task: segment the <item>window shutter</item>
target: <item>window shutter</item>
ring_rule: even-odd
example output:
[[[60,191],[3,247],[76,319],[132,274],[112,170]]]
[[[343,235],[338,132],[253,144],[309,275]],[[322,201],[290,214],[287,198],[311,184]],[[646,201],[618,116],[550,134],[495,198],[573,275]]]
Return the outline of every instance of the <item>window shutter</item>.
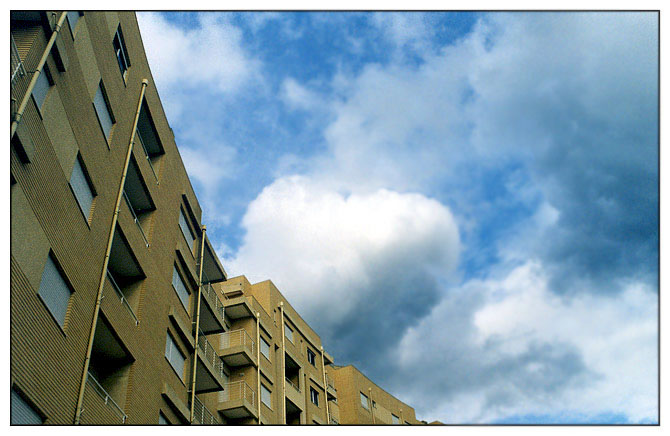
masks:
[[[173,265],[173,271],[172,284],[180,299],[185,309],[188,311],[189,295],[188,289],[186,288],[180,275],[176,268]]]
[[[91,188],[85,175],[79,158],[76,158],[70,181],[74,194],[86,218],[88,219],[93,201],[93,196]]]
[[[51,256],[48,256],[44,271],[42,277],[39,290],[39,294],[52,314],[61,326],[64,326],[69,300],[71,293],[70,289],[55,264]]]
[[[42,419],[36,411],[13,389],[11,391],[11,425],[38,425],[43,423]]]
[[[105,100],[102,88],[100,83],[94,99],[94,105],[102,128],[106,139],[110,137],[109,136],[113,123],[107,104]]]

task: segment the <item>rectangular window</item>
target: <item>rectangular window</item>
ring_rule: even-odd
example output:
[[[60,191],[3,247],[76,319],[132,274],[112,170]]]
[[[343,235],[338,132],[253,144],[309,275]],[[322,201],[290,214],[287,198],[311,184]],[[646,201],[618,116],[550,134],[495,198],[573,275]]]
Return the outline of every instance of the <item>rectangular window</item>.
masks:
[[[193,244],[195,240],[195,237],[189,226],[183,210],[180,207],[179,225],[184,236],[187,242],[190,249],[193,250]]]
[[[38,77],[34,87],[32,91],[32,95],[35,101],[37,108],[41,110],[43,104],[46,99],[49,90],[53,83],[49,73],[46,63],[42,72]]]
[[[368,397],[364,394],[361,391],[360,395],[361,403],[364,408],[368,410],[369,410],[369,406]]]
[[[310,387],[310,395],[311,401],[314,405],[319,406],[319,394],[314,388]]]
[[[107,98],[102,81],[100,81],[94,100],[94,105],[97,116],[105,137],[108,141],[112,127],[115,122]]]
[[[270,346],[263,337],[261,337],[260,350],[263,355],[269,360],[271,360],[270,357]]]
[[[64,327],[66,315],[70,297],[72,292],[55,262],[51,254],[47,258],[44,271],[42,276],[39,290],[39,294],[49,310],[61,327]]]
[[[293,330],[287,325],[289,324],[285,324],[285,335],[288,340],[292,343],[293,343]]]
[[[265,385],[261,384],[261,399],[263,404],[270,408],[272,407],[271,397],[271,393],[270,391]]]
[[[168,331],[167,336],[166,345],[165,356],[182,381],[184,380],[184,372],[185,358],[177,346],[171,334]]]
[[[189,301],[190,293],[183,280],[175,265],[173,267],[173,271],[172,284],[183,305],[187,312],[189,311]]]
[[[399,417],[395,416],[397,415],[392,414],[392,424],[397,425],[399,425],[400,424]]]
[[[79,205],[84,215],[88,220],[90,213],[94,195],[91,185],[81,163],[81,157],[77,156],[74,165],[70,180],[70,184]]]
[[[311,349],[307,348],[307,354],[308,362],[314,366],[316,366],[315,362],[316,360],[316,356],[315,354]]]
[[[113,40],[113,46],[122,76],[125,78],[125,74],[129,67],[130,63],[128,56],[122,31],[120,25],[119,26]]]
[[[38,425],[43,424],[43,420],[34,408],[29,404],[24,399],[15,389],[11,389],[11,418],[10,425]]]
[[[67,14],[68,23],[73,37],[74,37],[75,28],[80,16],[78,11],[68,11]]]

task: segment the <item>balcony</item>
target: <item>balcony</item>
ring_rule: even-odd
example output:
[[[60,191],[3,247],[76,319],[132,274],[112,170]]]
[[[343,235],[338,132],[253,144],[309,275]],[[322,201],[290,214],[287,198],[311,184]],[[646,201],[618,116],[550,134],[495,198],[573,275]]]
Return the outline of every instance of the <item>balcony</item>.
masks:
[[[201,330],[198,336],[198,343],[197,354],[198,358],[197,365],[196,393],[203,393],[219,391],[224,389],[227,377],[224,371],[224,363],[217,354],[215,349]]]
[[[110,283],[116,294],[119,298],[122,304],[127,310],[132,317],[136,326],[140,323],[136,315],[122,291],[121,289],[114,279],[108,268],[107,273],[107,278]]]
[[[131,202],[125,190],[123,192],[123,196],[130,211],[134,221],[138,228],[146,247],[149,247],[149,243],[146,235],[142,227],[141,223]]]
[[[219,406],[218,411],[224,416],[229,419],[236,419],[252,417],[258,419],[258,413],[256,401],[256,392],[244,381],[238,381],[236,382],[228,383],[223,391],[219,393]]]
[[[224,302],[226,316],[232,320],[254,316],[254,310],[250,298],[243,295],[235,297],[226,299]]]
[[[224,305],[219,298],[216,292],[207,278],[203,270],[203,283],[201,288],[204,304],[201,304],[201,311],[200,328],[207,334],[223,332],[225,328]]]
[[[87,374],[81,418],[81,424],[88,425],[116,425],[125,424],[127,416],[123,410],[95,378],[90,372]]]
[[[218,425],[221,423],[215,417],[197,397],[195,397],[194,406],[194,419],[193,423],[200,425]]]
[[[143,228],[147,228],[151,221],[151,214],[156,208],[140,170],[134,155],[130,160],[123,190],[123,195],[127,205],[130,210],[133,219],[146,247],[150,245],[148,236]]]
[[[135,145],[139,145],[144,153],[144,156],[153,175],[158,186],[159,180],[158,174],[160,169],[161,156],[165,153],[146,101],[143,101],[137,124]]]
[[[327,375],[326,374],[327,394],[329,402],[330,400],[337,401],[337,391],[331,378]]]
[[[257,365],[255,343],[247,332],[243,329],[227,332],[220,335],[219,353],[224,362],[231,367],[238,367],[252,365]]]

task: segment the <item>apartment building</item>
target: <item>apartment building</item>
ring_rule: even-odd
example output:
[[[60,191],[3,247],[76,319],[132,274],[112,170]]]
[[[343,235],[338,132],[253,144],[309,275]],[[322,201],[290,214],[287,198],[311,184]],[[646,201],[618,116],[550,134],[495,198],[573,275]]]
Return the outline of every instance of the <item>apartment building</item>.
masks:
[[[327,377],[333,380],[334,384],[337,388],[340,419],[340,424],[407,425],[418,425],[423,423],[416,419],[414,408],[397,399],[369,379],[353,365],[343,366],[331,365],[327,370]]]
[[[208,336],[208,340],[212,343],[225,363],[227,381],[226,388],[222,392],[203,395],[203,403],[213,416],[218,412],[220,422],[236,424],[332,424],[329,406],[336,397],[336,393],[326,388],[325,367],[333,362],[332,358],[323,348],[320,338],[300,316],[270,280],[251,284],[244,275],[212,285],[224,305],[227,332]]]
[[[224,332],[223,305],[214,295],[200,292],[200,284],[225,280],[226,274],[208,239],[201,218],[201,210],[179,154],[149,69],[135,15],[127,12],[11,12],[11,202],[11,419],[13,423],[86,424],[190,423],[200,407],[197,394],[222,390],[224,386],[219,362],[213,359],[197,335]]]
[[[11,128],[10,379],[11,424],[298,424],[391,423],[393,416],[414,424],[414,410],[394,399],[356,371],[356,377],[335,367],[319,338],[270,280],[252,284],[243,276],[229,279],[208,238],[199,204],[183,164],[149,68],[136,19],[133,12],[15,11],[11,13]],[[375,421],[341,408],[338,393],[365,392],[372,385],[372,399],[392,415],[379,414]]]

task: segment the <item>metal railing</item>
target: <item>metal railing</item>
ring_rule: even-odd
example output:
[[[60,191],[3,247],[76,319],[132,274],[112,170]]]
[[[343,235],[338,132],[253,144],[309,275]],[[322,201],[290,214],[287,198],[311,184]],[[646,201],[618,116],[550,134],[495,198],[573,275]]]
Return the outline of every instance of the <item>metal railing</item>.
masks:
[[[333,425],[339,425],[339,421],[334,417],[332,413],[329,413],[330,423]]]
[[[207,425],[216,425],[220,423],[204,404],[195,396],[194,407],[194,422],[198,424]]]
[[[87,374],[87,382],[93,389],[104,401],[106,405],[110,406],[119,416],[124,424],[126,423],[127,416],[123,410],[114,400],[109,394],[95,378],[89,371]]]
[[[219,402],[235,401],[241,399],[249,403],[254,410],[256,410],[255,392],[244,380],[228,383],[227,383],[223,391],[220,392],[218,398]]]
[[[251,356],[255,356],[255,342],[247,332],[243,328],[238,330],[230,331],[220,334],[220,345],[221,349],[225,349],[236,346],[242,346],[248,351]]]
[[[336,392],[337,392],[336,387],[335,389],[334,383],[331,378],[327,375],[326,374],[326,379],[327,387],[331,388]]]
[[[300,386],[297,386],[290,380],[286,377],[285,378],[287,383],[293,387],[296,391],[300,393],[301,391],[299,387]]]
[[[156,183],[158,186],[159,182],[158,177],[151,161],[151,158],[140,134],[139,129],[136,129],[136,137],[138,138],[143,150],[147,161],[151,169],[153,174],[156,179]]]
[[[203,281],[202,288],[202,293],[213,309],[215,313],[219,318],[222,324],[225,324],[224,310],[224,306],[218,297],[216,292],[210,283]],[[205,279],[203,271],[203,280]]]
[[[14,87],[13,86],[16,78],[24,76],[27,73],[22,62],[17,48],[14,40],[12,35],[11,38],[11,44],[10,67],[11,81],[10,86]]]
[[[135,320],[136,327],[139,323],[139,320],[131,307],[127,299],[121,290],[121,289],[114,279],[111,273],[108,268],[107,272],[107,276],[116,292],[122,303],[127,309]]]
[[[123,193],[123,195],[130,210],[136,224],[140,231],[140,233],[145,243],[146,247],[149,247],[149,243],[140,223],[139,219],[136,214],[133,206],[129,199],[125,190],[124,188]]]
[[[202,358],[213,366],[216,375],[220,377],[225,379],[226,375],[224,371],[224,363],[218,355],[216,351],[203,332],[200,329],[198,337],[198,346],[202,353]]]

